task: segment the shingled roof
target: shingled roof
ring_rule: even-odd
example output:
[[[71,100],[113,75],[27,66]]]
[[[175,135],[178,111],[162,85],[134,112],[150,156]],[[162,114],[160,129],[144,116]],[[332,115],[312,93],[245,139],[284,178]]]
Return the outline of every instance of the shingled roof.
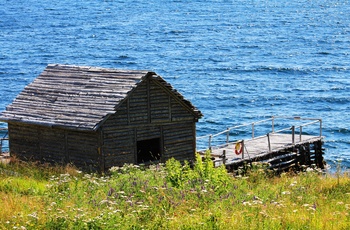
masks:
[[[46,68],[33,82],[24,88],[24,89],[0,116],[0,121],[11,122],[19,122],[49,126],[56,126],[82,130],[96,130],[103,121],[111,114],[115,113],[118,107],[132,92],[135,87],[148,77],[156,80],[162,84],[166,90],[176,98],[198,119],[202,116],[201,112],[197,109],[160,76],[153,72],[133,70],[123,70],[81,66],[50,64]]]

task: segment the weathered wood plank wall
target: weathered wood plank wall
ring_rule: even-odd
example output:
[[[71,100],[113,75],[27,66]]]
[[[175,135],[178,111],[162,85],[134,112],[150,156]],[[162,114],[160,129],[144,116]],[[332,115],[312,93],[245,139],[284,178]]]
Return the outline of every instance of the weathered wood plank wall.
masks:
[[[41,160],[52,163],[67,163],[69,162],[69,158],[67,150],[66,141],[66,136],[64,131],[62,130],[53,129],[41,127],[42,128],[38,127],[36,128],[41,134],[38,143],[40,150],[39,149],[40,153]]]
[[[10,144],[9,142],[11,154],[15,154],[18,158],[26,160],[38,160],[42,157],[40,156],[39,137],[39,130],[36,126],[24,125],[20,125],[13,123],[9,123],[8,125]]]
[[[185,160],[194,159],[195,147],[195,117],[181,105],[178,100],[171,97],[162,86],[152,81],[144,81],[135,89],[130,97],[119,106],[116,113],[110,116],[102,126],[103,138],[103,150],[105,158],[105,167],[108,168],[114,165],[122,165],[125,163],[136,163],[137,141],[160,138],[163,149],[161,161],[165,162],[168,159],[174,157],[179,160]]]
[[[98,143],[99,143],[98,138],[98,132],[88,132],[68,131],[67,134],[67,150],[69,157],[69,162],[71,162],[75,165],[79,167],[85,168],[100,169],[100,164],[99,157],[100,157],[98,149],[99,148]]]
[[[163,128],[163,133],[165,153],[165,157],[164,161],[165,161],[173,157],[176,159],[181,161],[194,159],[195,153],[195,131],[194,124],[190,122],[178,123],[166,125]]]
[[[113,166],[120,166],[126,163],[135,163],[135,159],[134,148],[135,143],[134,130],[129,128],[119,129],[112,130],[109,126],[110,130],[103,130],[103,151],[105,163],[105,168],[107,169]]]
[[[72,163],[78,167],[86,168],[87,167],[91,167],[94,169],[99,169],[98,140],[97,132],[89,132],[67,131],[63,129],[53,129],[45,126],[29,125],[13,123],[9,123],[9,132],[11,140],[10,145],[11,153],[24,160],[33,160],[44,161],[50,163]]]

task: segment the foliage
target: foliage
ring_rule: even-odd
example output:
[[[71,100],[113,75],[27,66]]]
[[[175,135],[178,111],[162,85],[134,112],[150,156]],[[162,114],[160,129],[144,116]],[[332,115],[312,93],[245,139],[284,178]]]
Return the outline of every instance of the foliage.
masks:
[[[199,154],[196,154],[196,162],[192,171],[188,162],[185,162],[183,165],[178,161],[172,158],[166,162],[166,167],[165,169],[167,173],[166,178],[167,180],[173,187],[185,189],[195,189],[196,186],[205,186],[219,192],[224,192],[226,188],[229,181],[229,175],[223,165],[217,168],[214,168],[214,164],[210,158],[210,154],[211,153],[207,152],[203,160]]]
[[[350,207],[350,178],[348,173],[338,173],[334,176],[310,169],[300,173],[285,173],[275,177],[262,165],[256,164],[244,167],[244,173],[234,176],[226,172],[224,167],[214,168],[208,152],[204,158],[197,154],[195,164],[191,166],[188,162],[180,163],[172,158],[165,164],[152,165],[148,167],[131,165],[111,168],[109,175],[102,175],[82,173],[73,167],[58,167],[41,166],[36,164],[16,162],[8,165],[0,165],[0,207],[7,207],[0,209],[0,229],[235,229],[349,229],[350,225],[349,211]]]

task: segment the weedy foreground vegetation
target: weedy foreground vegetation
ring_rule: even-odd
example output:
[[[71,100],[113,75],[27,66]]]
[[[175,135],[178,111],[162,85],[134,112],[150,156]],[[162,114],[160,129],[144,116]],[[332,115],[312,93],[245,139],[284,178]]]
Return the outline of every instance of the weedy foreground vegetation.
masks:
[[[350,179],[347,173],[338,173],[334,175],[323,174],[314,169],[298,173],[285,173],[277,176],[260,165],[254,165],[238,177],[228,173],[223,167],[215,168],[208,157],[203,161],[198,155],[193,169],[187,164],[182,165],[176,160],[169,160],[166,164],[147,167],[128,165],[118,168],[112,168],[108,175],[87,174],[78,171],[71,167],[52,167],[20,162],[0,165],[0,229],[350,229]]]

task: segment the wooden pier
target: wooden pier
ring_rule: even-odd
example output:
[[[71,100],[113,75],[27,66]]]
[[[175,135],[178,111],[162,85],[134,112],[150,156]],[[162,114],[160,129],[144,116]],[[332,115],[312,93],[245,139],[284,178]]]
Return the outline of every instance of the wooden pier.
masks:
[[[323,169],[325,165],[323,158],[323,152],[322,119],[303,118],[297,117],[290,118],[282,117],[272,117],[272,118],[244,125],[232,127],[224,131],[217,134],[200,137],[198,139],[208,138],[208,148],[198,151],[202,153],[209,150],[214,160],[216,166],[224,164],[229,171],[233,171],[246,164],[256,162],[267,163],[269,168],[278,171],[286,171],[292,168],[299,170],[302,167],[314,166]],[[230,141],[230,137],[233,131],[245,127],[251,127],[251,138],[240,140]],[[264,135],[255,137],[254,132],[258,125],[271,121],[271,131]],[[293,124],[294,125],[275,131],[275,123],[277,119],[292,120],[294,124],[296,120],[299,121],[297,125]],[[213,145],[214,139],[220,137],[225,143]],[[317,132],[317,135],[312,135],[308,132]],[[308,119],[309,123],[299,123]]]

